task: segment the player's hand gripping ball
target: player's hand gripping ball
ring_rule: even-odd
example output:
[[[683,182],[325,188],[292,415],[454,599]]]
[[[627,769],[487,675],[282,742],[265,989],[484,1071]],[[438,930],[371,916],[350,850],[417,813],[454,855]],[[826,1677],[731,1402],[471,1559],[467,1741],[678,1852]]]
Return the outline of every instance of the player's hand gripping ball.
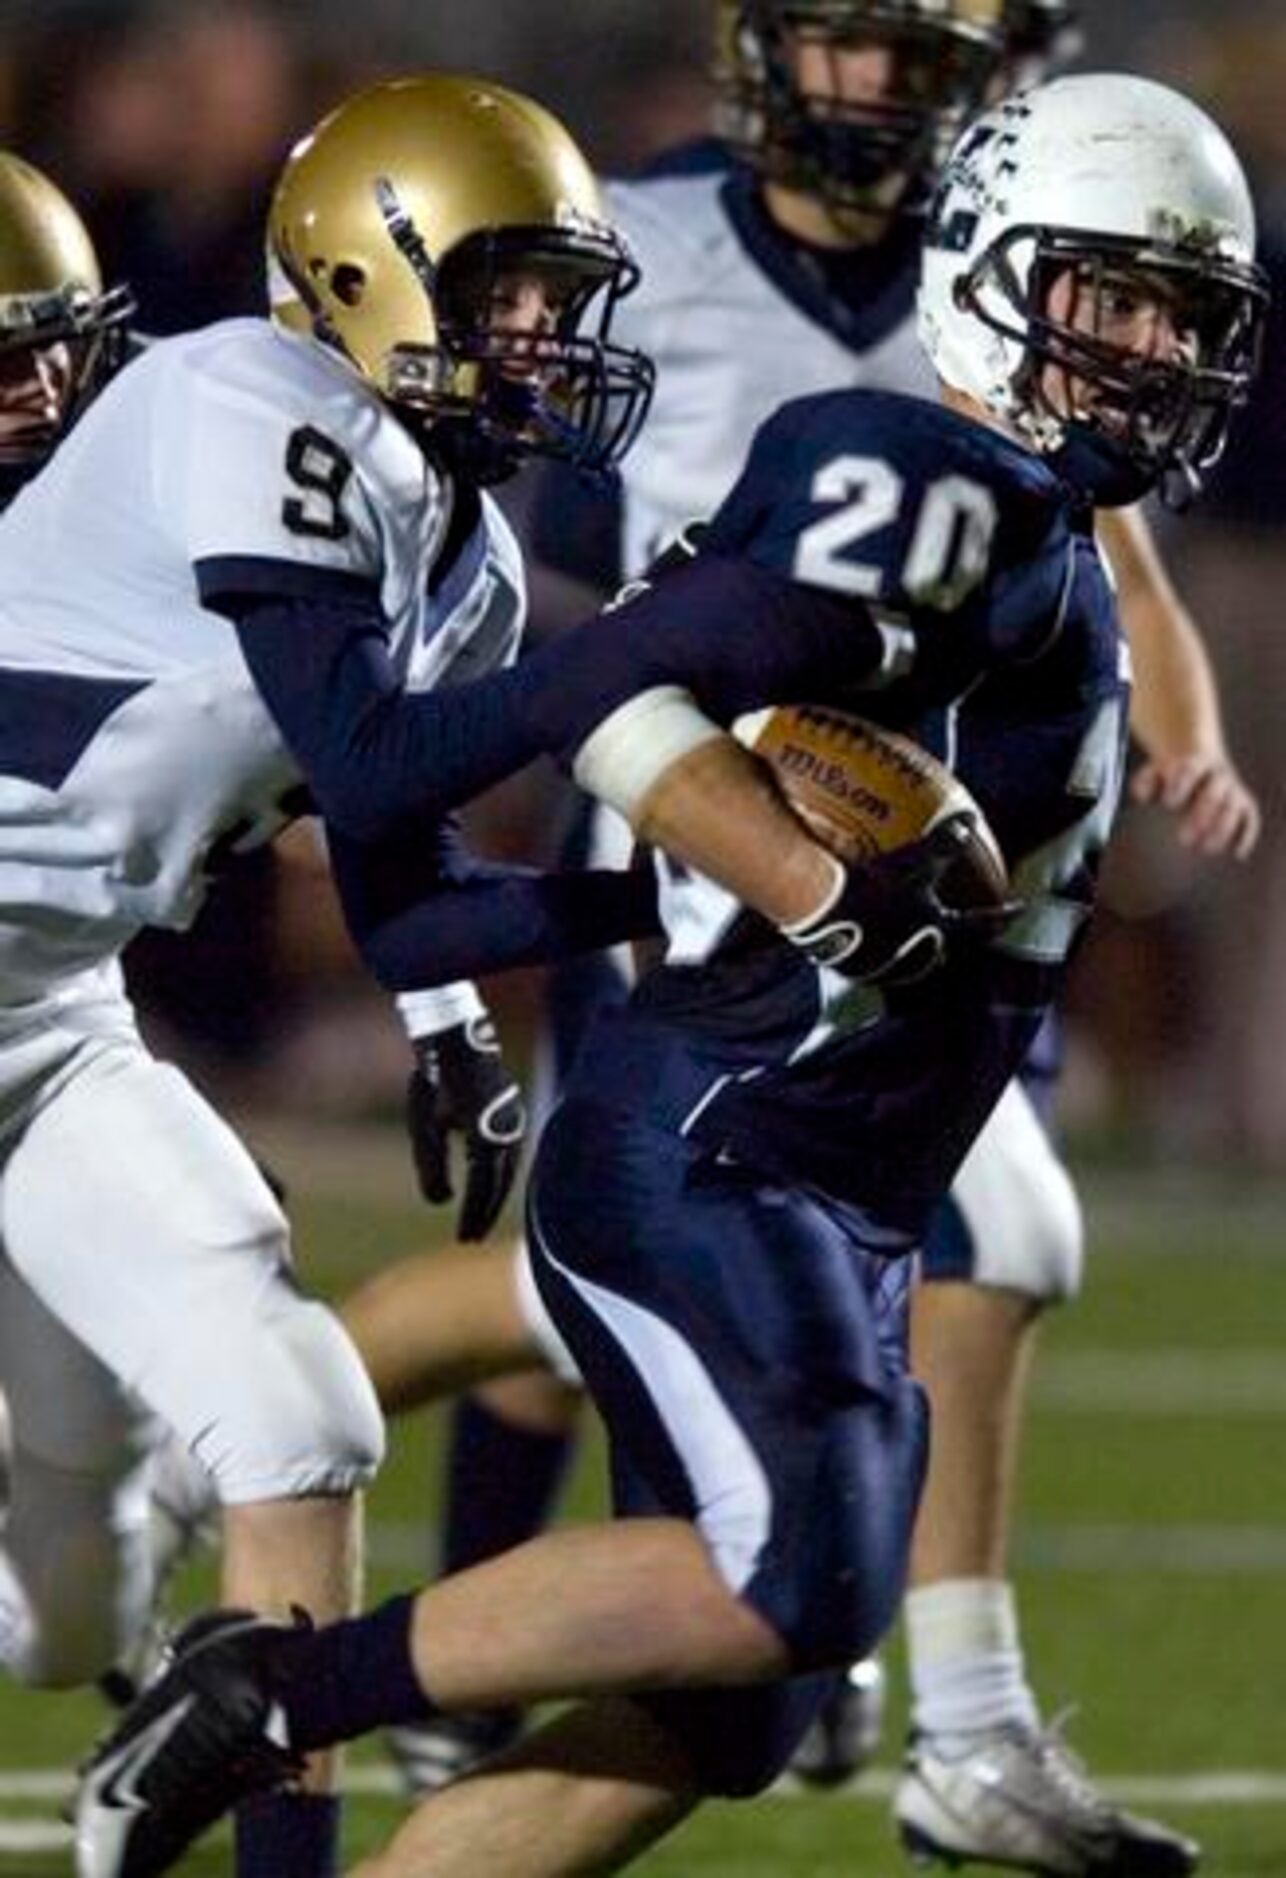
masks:
[[[964,784],[934,756],[910,739],[861,718],[824,706],[775,706],[740,718],[733,727],[738,739],[769,766],[792,809],[849,870],[848,881],[835,903],[788,936],[815,960],[870,982],[909,982],[940,961],[954,933],[989,939],[1014,912],[1005,859],[982,811]]]

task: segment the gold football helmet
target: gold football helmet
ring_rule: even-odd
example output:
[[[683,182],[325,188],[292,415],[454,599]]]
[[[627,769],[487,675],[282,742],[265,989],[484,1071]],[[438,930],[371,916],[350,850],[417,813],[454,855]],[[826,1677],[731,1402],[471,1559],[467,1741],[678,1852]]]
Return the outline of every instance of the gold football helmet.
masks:
[[[1003,0],[719,0],[714,75],[718,104],[717,127],[722,137],[770,180],[820,198],[839,218],[875,209],[886,214],[922,201],[963,122],[982,105],[1001,59]],[[837,63],[845,52],[869,48],[886,54],[888,75],[879,97],[845,98]],[[811,47],[827,55],[831,79],[825,90],[806,90],[798,69],[801,52]]]
[[[624,243],[602,220],[597,185],[575,142],[556,119],[533,101],[487,80],[435,72],[380,84],[343,103],[293,150],[278,184],[268,220],[269,282],[273,318],[286,330],[310,335],[340,353],[420,433],[481,481],[507,474],[523,454],[558,455],[590,468],[606,468],[624,454],[646,412],[653,376],[649,360],[608,340],[613,311],[639,277]],[[543,312],[540,326],[516,330],[511,308],[534,283]]]
[[[104,292],[96,254],[84,225],[66,197],[40,171],[12,153],[0,152],[0,464],[32,466],[43,460],[86,401],[123,358],[126,343],[125,324],[133,311],[132,295],[121,287]]]

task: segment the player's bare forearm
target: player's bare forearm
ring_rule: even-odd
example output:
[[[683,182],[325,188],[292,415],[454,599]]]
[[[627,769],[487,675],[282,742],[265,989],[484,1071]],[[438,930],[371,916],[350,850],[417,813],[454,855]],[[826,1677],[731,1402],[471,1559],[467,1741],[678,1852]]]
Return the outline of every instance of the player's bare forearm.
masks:
[[[784,801],[766,769],[729,736],[715,736],[675,761],[658,777],[641,802],[633,819],[636,835],[729,888],[744,903],[780,925],[807,919],[834,888],[836,863]]]
[[[1103,546],[1117,578],[1122,622],[1130,644],[1135,678],[1130,721],[1145,758],[1131,781],[1134,800],[1163,808],[1172,815],[1179,843],[1199,853],[1247,858],[1257,844],[1261,826],[1261,805],[1239,772],[1227,748],[1217,681],[1203,637],[1170,581],[1142,514],[1136,510],[1104,512],[1098,523]]]
[[[1162,764],[1185,757],[1225,755],[1225,744],[1217,684],[1204,640],[1171,581],[1158,552],[1147,521],[1139,510],[1101,511],[1097,523],[1100,540],[1116,579],[1123,628],[1129,641],[1135,679],[1131,710],[1134,735],[1149,758]]]

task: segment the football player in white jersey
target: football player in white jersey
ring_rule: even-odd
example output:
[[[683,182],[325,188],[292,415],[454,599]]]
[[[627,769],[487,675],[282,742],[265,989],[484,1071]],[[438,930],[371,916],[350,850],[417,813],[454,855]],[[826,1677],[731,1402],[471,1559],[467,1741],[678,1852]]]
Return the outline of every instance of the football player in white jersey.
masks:
[[[132,296],[124,286],[104,290],[99,264],[89,234],[74,208],[50,178],[12,152],[0,151],[0,508],[4,508],[44,464],[91,399],[124,360],[129,348],[127,324],[133,310]],[[0,1526],[7,1511],[12,1469],[10,1417],[0,1392]]]
[[[253,1161],[177,1069],[154,1060],[139,1038],[117,957],[142,926],[187,926],[224,859],[269,838],[305,805],[322,811],[353,919],[382,943],[417,951],[369,844],[412,825],[452,766],[420,741],[422,695],[510,660],[522,626],[523,590],[516,544],[483,486],[541,450],[601,466],[626,446],[647,401],[649,368],[608,339],[615,302],[635,277],[624,248],[601,219],[594,179],[564,129],[531,101],[481,81],[437,75],[380,86],[343,106],[295,149],[280,179],[270,225],[272,320],[235,320],[152,346],[106,387],[0,525],[0,1382],[13,1419],[12,1497],[0,1560],[0,1661],[24,1681],[63,1685],[93,1679],[127,1649],[148,1608],[147,1463],[163,1419],[214,1476],[223,1508],[223,1587],[260,1609],[348,1609],[358,1561],[357,1495],[382,1454],[382,1418],[358,1357],[336,1320],[297,1285],[285,1219]],[[332,1770],[321,1756],[305,1791],[254,1810],[238,1837],[239,1878],[324,1878],[337,1859]],[[31,422],[82,382],[76,368],[110,322],[87,265],[67,301],[0,301],[5,321],[58,347],[59,376],[41,366]],[[410,871],[452,866],[447,835],[421,839]],[[476,1020],[468,988],[447,988],[437,1026]]]
[[[851,384],[928,392],[931,375],[910,318],[924,184],[953,129],[981,96],[1027,80],[1067,43],[1075,18],[1068,0],[721,0],[718,69],[723,139],[676,152],[640,179],[609,186],[611,210],[639,258],[644,281],[623,312],[621,330],[659,362],[657,397],[623,472],[618,563],[586,565],[577,521],[565,489],[540,507],[535,555],[600,584],[635,574],[691,517],[707,513],[728,489],[755,424],[789,396]],[[1025,1083],[1013,1085],[963,1171],[930,1251],[914,1317],[916,1361],[936,1404],[934,1460],[917,1536],[907,1617],[917,1736],[896,1805],[902,1824],[917,1824],[924,1781],[948,1755],[958,1791],[974,1767],[984,1781],[1000,1754],[1016,1816],[1038,1810],[1048,1823],[1044,1857],[1089,1870],[1076,1845],[1104,1805],[1041,1721],[1026,1673],[1007,1563],[1010,1503],[1027,1369],[1040,1312],[1078,1288],[1083,1236],[1077,1195],[1037,1113],[1050,1069],[1038,1052]],[[1207,854],[1248,855],[1257,837],[1260,810],[1228,755],[1209,660],[1135,513],[1115,512],[1102,521],[1138,675],[1133,727],[1146,755],[1132,788],[1175,814],[1180,839]],[[524,1535],[561,1479],[572,1396],[551,1379],[494,1382],[457,1413],[444,1553],[459,1566]],[[348,1320],[383,1395],[406,1389],[417,1285],[447,1284],[445,1271],[384,1276],[347,1306]],[[879,1671],[860,1665],[852,1688],[805,1746],[798,1765],[818,1779],[840,1779],[873,1744]],[[395,1744],[411,1779],[427,1787],[498,1736],[507,1718],[448,1716]],[[979,1854],[1014,1855],[1008,1821],[981,1784],[964,1833]],[[813,544],[817,554],[843,559],[878,520],[855,488],[853,507]],[[601,813],[586,844],[596,861],[626,857],[626,831]]]

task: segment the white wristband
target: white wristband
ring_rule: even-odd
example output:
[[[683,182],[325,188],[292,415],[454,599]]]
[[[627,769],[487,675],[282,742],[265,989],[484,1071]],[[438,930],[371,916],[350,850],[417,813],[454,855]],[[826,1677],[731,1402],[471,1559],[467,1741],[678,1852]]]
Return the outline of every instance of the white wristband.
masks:
[[[396,996],[396,1005],[407,1033],[413,1041],[436,1035],[486,1014],[486,1008],[476,987],[471,981],[459,981],[448,985],[401,993]]]
[[[689,694],[678,686],[659,686],[635,695],[602,720],[579,748],[572,769],[578,784],[632,821],[641,803],[664,772],[690,751],[725,734],[699,710]]]

